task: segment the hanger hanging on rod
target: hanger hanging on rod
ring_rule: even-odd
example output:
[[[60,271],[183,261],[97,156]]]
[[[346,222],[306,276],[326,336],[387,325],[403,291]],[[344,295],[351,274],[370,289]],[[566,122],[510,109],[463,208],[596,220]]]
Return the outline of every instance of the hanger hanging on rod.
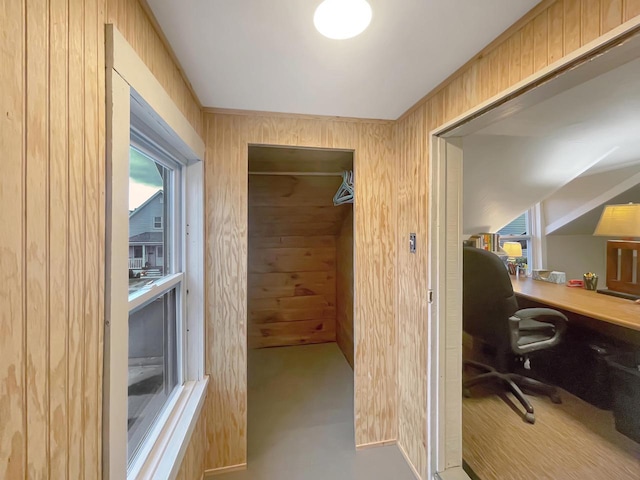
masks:
[[[354,178],[353,171],[343,171],[342,176],[343,180],[341,184],[333,198],[334,207],[336,206],[349,203],[353,203],[354,199]]]

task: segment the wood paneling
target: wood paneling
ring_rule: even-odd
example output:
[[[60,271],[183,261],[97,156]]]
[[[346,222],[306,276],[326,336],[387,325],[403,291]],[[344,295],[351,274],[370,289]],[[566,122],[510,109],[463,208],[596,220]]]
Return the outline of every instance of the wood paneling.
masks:
[[[249,273],[275,273],[298,272],[329,271],[335,271],[335,246],[327,247],[315,247],[297,248],[293,247],[283,248],[261,248],[257,245],[250,249],[249,260]],[[256,238],[255,243],[259,243],[259,238]]]
[[[428,121],[434,119],[429,111],[430,105],[423,105],[398,125],[398,138],[403,140],[398,146],[399,169],[398,178],[399,185],[398,206],[398,268],[402,273],[398,278],[398,307],[397,311],[398,331],[398,378],[399,414],[398,441],[417,472],[424,472],[427,464],[427,433],[426,429],[427,407],[426,391],[427,385],[427,307],[426,302],[427,258],[427,161],[428,157],[427,137],[420,132],[426,132],[434,125]],[[408,252],[409,235],[412,231],[417,237],[416,254]]]
[[[51,0],[47,2],[8,2],[2,9],[0,20],[5,45],[0,51],[3,72],[0,76],[3,162],[0,195],[3,207],[0,214],[4,228],[0,238],[3,307],[0,319],[2,367],[0,375],[0,478],[100,478],[101,466],[102,345],[104,269],[104,7],[101,1]]]
[[[395,340],[394,292],[395,278],[395,251],[394,130],[391,122],[234,112],[205,114],[207,154],[206,171],[207,197],[207,269],[207,371],[211,376],[208,410],[209,415],[207,469],[214,469],[246,463],[246,393],[247,283],[251,292],[271,288],[266,282],[280,282],[275,290],[280,292],[298,288],[312,289],[322,278],[304,275],[294,279],[286,273],[264,273],[248,276],[247,252],[248,248],[247,216],[249,193],[247,178],[248,145],[253,144],[345,149],[355,151],[356,188],[355,219],[356,259],[355,288],[358,293],[355,309],[355,329],[363,334],[356,339],[355,378],[356,444],[373,443],[396,439]],[[335,329],[325,329],[320,321],[308,320],[313,331],[323,335],[335,335]],[[276,335],[291,322],[273,322],[265,325]],[[290,189],[293,180],[284,177],[280,182]],[[270,185],[263,185],[262,190],[264,199]],[[300,191],[300,200],[308,192],[311,187]],[[330,206],[334,189],[324,206]],[[307,202],[310,207],[323,206]],[[309,233],[299,233],[308,238]]]
[[[0,16],[3,46],[0,50],[0,142],[3,154],[0,182],[0,224],[0,300],[0,478],[101,479],[102,463],[102,409],[105,240],[105,27],[107,0],[4,1]],[[125,32],[136,32],[137,46],[164,84],[194,123],[201,126],[201,112],[186,95],[180,101],[181,79],[171,73],[176,69],[163,59],[163,48],[151,32],[147,18],[138,14],[138,1],[109,2],[119,10],[110,20]],[[205,444],[197,443],[203,457]]]
[[[137,0],[103,0],[106,4],[106,11],[107,23],[113,23],[123,35],[156,77],[173,100],[201,137],[204,137],[201,107],[184,78],[181,69],[173,60],[171,52],[164,45],[161,37],[155,29],[144,8]]]
[[[430,132],[549,65],[560,60],[601,35],[640,14],[640,0],[548,0],[541,3],[404,114],[397,123],[398,193],[398,254],[397,264],[398,278],[397,318],[398,322],[398,442],[417,471],[425,478],[428,446],[426,435],[426,327],[427,312],[425,302],[428,259],[420,247],[427,244],[425,227],[428,223],[426,191],[429,155],[428,145]],[[414,256],[406,252],[407,234],[413,231],[418,232],[418,251]],[[505,74],[504,62],[508,62],[508,82],[504,82]]]
[[[206,410],[204,408],[201,413],[191,437],[189,444],[187,448],[177,475],[175,480],[201,480],[204,476],[205,465],[204,467],[205,454],[207,447],[207,438],[206,434],[207,422]]]
[[[351,210],[342,223],[336,243],[336,340],[340,348],[351,367],[354,368],[354,270],[353,211]]]
[[[249,216],[248,221],[248,343],[250,348],[259,348],[335,341],[336,263],[335,235],[338,231],[347,206],[334,207],[332,199],[341,182],[341,177],[257,175],[250,175],[248,185]],[[249,151],[249,163],[252,170],[267,162],[271,168],[277,169],[276,160],[269,158],[284,149],[252,147]],[[304,153],[315,152],[312,160],[320,154],[327,156],[326,151],[303,149],[275,156],[296,157],[297,163],[287,163],[289,171],[308,171]],[[321,157],[312,162],[316,168],[320,167]],[[332,165],[330,171],[338,171],[341,165]],[[301,276],[307,276],[305,286],[299,281]],[[350,161],[352,153],[346,152]]]

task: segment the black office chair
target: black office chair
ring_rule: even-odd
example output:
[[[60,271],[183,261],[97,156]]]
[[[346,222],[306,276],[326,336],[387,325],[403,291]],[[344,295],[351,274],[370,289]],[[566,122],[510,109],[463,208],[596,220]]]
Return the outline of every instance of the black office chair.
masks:
[[[464,382],[465,395],[469,395],[468,387],[497,380],[507,385],[526,410],[525,419],[531,423],[535,422],[534,410],[530,402],[524,395],[521,388],[548,395],[554,403],[561,403],[560,396],[555,388],[528,377],[509,372],[514,355],[526,357],[532,352],[550,348],[558,344],[566,331],[567,317],[560,312],[547,308],[531,308],[519,310],[509,275],[501,259],[493,253],[465,245],[463,253],[463,330],[473,337],[496,349],[497,367],[493,367],[485,364],[473,361],[464,361],[465,366],[474,367],[483,373]]]

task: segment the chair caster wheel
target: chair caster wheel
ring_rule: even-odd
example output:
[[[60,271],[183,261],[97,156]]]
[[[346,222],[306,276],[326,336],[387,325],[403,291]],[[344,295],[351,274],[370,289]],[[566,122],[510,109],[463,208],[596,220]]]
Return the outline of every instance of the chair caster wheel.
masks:
[[[557,394],[553,394],[555,395],[551,395],[550,398],[552,402],[552,403],[557,404],[561,404],[562,402],[561,397]]]
[[[469,389],[467,388],[463,388],[463,392],[462,392],[464,397],[467,398],[471,398],[471,393]]]
[[[535,423],[535,415],[532,413],[526,413],[525,415],[525,419],[528,423],[533,424]]]

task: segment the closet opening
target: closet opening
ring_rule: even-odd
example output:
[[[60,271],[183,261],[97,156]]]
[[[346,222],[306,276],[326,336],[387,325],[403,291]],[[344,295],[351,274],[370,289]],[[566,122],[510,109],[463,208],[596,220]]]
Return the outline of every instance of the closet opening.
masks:
[[[291,474],[297,467],[326,469],[326,458],[335,458],[334,449],[354,448],[354,234],[354,151],[250,145],[248,149],[248,281],[247,307],[248,387],[248,469]],[[282,449],[289,450],[287,465],[279,465]]]

